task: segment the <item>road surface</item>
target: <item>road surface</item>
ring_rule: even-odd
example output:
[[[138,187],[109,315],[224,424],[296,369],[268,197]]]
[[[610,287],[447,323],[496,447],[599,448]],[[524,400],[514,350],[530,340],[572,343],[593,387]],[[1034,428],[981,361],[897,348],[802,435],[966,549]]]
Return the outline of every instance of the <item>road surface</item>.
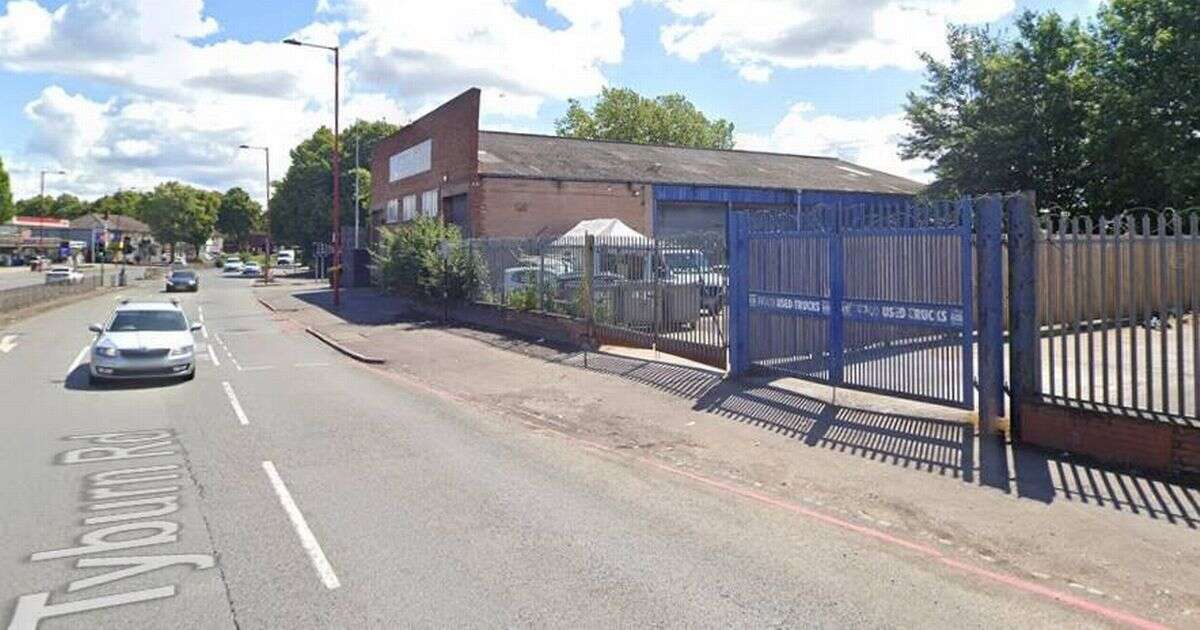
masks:
[[[207,326],[198,336],[199,372],[192,383],[91,389],[86,382],[87,324],[105,319],[115,300],[111,293],[21,322],[0,334],[15,337],[15,346],[0,356],[0,505],[4,506],[0,547],[0,617],[13,628],[182,627],[626,627],[630,626],[1037,627],[1103,624],[1112,621],[1022,590],[994,576],[936,561],[896,540],[798,514],[704,479],[662,469],[460,403],[345,359],[254,301],[246,281],[204,272],[202,292],[180,296],[188,315]],[[124,293],[150,293],[157,282]]]

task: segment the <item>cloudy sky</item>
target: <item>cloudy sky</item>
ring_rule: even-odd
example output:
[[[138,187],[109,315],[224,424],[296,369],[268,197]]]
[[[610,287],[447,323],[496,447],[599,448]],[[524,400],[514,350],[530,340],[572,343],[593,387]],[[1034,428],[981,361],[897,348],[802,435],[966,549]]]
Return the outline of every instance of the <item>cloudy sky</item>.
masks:
[[[171,178],[221,190],[238,184],[261,196],[261,156],[235,150],[240,143],[271,145],[276,175],[287,167],[286,151],[332,117],[332,55],[276,43],[288,36],[343,46],[343,120],[384,118],[402,124],[471,85],[484,89],[484,127],[550,133],[568,98],[592,99],[603,86],[631,87],[647,95],[681,91],[708,114],[734,121],[739,148],[831,155],[894,173],[927,180],[922,164],[899,161],[894,144],[905,129],[900,110],[905,94],[922,83],[917,51],[942,52],[946,23],[994,24],[1004,29],[1022,9],[1055,9],[1069,15],[1091,15],[1095,0],[452,0],[0,0],[0,150],[18,198],[36,194],[40,169],[66,169],[67,176],[51,178],[49,190],[92,198],[119,188],[146,188]]]

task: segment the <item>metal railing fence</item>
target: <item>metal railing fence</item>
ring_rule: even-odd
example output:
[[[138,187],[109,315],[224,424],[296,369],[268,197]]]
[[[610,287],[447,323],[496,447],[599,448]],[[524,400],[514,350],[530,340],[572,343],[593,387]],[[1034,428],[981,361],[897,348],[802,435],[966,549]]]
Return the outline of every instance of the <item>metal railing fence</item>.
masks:
[[[1150,212],[1097,220],[1089,217],[1042,217],[1037,253],[1038,320],[1041,330],[1039,392],[1049,398],[1192,419],[1200,417],[1200,312],[1200,215]]]
[[[462,243],[482,268],[483,278],[474,300],[523,311],[551,313],[588,321],[598,342],[655,349],[714,365],[724,366],[727,343],[727,276],[724,234],[698,233],[663,239],[637,237],[481,238]]]

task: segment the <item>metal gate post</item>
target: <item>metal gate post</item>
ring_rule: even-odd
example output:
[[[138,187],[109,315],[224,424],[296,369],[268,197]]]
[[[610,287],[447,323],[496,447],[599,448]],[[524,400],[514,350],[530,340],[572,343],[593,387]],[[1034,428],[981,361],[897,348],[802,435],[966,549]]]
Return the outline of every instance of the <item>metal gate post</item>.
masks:
[[[593,286],[594,282],[595,250],[594,235],[586,232],[584,241],[583,266],[583,274],[581,279],[580,296],[580,309],[585,321],[588,337],[594,343],[595,338],[594,321],[595,307]]]
[[[973,270],[971,264],[974,247],[974,209],[973,200],[969,197],[964,197],[957,204],[959,214],[961,234],[961,266],[960,293],[963,306],[962,347],[963,364],[962,373],[962,398],[964,406],[969,409],[974,409],[975,397],[974,384],[975,370],[974,366],[975,326],[975,287]]]
[[[979,366],[978,371],[980,395],[979,400],[979,427],[981,436],[997,433],[999,419],[1004,415],[1004,370],[1003,308],[1002,229],[1003,199],[996,195],[987,195],[977,204],[978,214],[976,238],[978,275],[979,309],[978,322]]]
[[[830,300],[830,311],[828,315],[828,326],[830,355],[828,365],[830,384],[836,386],[844,383],[844,322],[843,305],[845,289],[845,270],[843,234],[845,222],[842,203],[838,202],[836,213],[831,223],[832,228],[829,237]]]
[[[1005,208],[1008,221],[1008,246],[1010,353],[1009,379],[1011,388],[1010,433],[1013,443],[1019,442],[1021,437],[1021,404],[1035,396],[1041,384],[1041,368],[1036,277],[1036,198],[1034,192],[1025,192],[1008,199]]]
[[[749,322],[749,262],[746,217],[744,213],[733,212],[731,204],[727,208],[727,233],[726,237],[728,270],[728,299],[729,319],[728,323],[729,367],[729,376],[736,377],[748,372],[750,364],[748,344],[750,331]]]

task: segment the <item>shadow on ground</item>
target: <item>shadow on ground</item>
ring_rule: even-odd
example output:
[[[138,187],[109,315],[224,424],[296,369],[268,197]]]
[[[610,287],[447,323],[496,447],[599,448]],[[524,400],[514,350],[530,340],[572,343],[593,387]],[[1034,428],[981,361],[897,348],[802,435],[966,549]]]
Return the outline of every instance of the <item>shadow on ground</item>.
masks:
[[[1064,500],[1135,514],[1194,529],[1200,528],[1200,490],[1181,482],[1098,464],[1070,456],[979,437],[972,426],[953,422],[880,412],[836,405],[762,382],[727,380],[709,371],[670,364],[592,352],[574,354],[562,363],[622,377],[692,401],[693,408],[779,433],[813,447],[825,448],[905,468],[950,476],[1046,503]]]
[[[343,290],[341,294],[341,304],[338,308],[333,307],[332,291],[321,288],[290,294],[305,303],[335,314],[349,323],[364,326],[375,326],[395,324],[402,320],[400,314],[405,309],[401,299],[379,294],[373,290],[357,289]]]
[[[501,331],[456,324],[449,327],[420,318],[407,318],[402,300],[360,291],[344,293],[343,308],[333,311],[330,291],[320,290],[295,295],[308,304],[334,312],[348,321],[363,325],[403,324],[412,328],[436,327],[496,347],[552,362],[616,376],[693,402],[692,408],[784,435],[810,447],[824,448],[908,469],[948,476],[1044,503],[1063,500],[1134,514],[1172,524],[1200,530],[1200,492],[1195,485],[1104,465],[1071,456],[1007,443],[1001,439],[977,435],[973,426],[949,421],[874,411],[829,403],[764,381],[729,380],[712,371],[661,362],[579,350]]]

